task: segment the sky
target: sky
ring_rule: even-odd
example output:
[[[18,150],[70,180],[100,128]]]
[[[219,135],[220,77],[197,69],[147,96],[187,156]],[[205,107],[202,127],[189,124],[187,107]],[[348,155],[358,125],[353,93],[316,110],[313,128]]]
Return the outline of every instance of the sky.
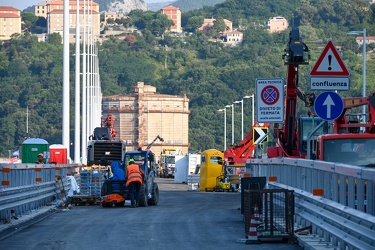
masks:
[[[0,0],[0,5],[3,6],[11,6],[21,10],[21,11],[27,8],[27,7],[35,5],[41,2],[43,2],[43,0]],[[152,3],[159,2],[163,2],[163,0],[144,0],[145,3]],[[94,1],[95,3],[95,0]]]

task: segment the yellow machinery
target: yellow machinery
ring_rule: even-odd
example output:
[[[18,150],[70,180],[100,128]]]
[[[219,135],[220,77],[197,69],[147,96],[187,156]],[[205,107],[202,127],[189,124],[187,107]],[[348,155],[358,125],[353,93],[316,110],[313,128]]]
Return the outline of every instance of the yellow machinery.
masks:
[[[214,149],[209,149],[202,152],[201,154],[200,177],[200,191],[224,191],[229,190],[231,186],[228,178],[225,177],[224,164],[224,153],[218,150]]]

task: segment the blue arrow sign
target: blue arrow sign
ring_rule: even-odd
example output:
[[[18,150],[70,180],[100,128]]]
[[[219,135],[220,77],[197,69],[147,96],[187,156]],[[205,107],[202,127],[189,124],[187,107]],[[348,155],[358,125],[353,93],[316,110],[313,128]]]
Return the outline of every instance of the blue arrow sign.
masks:
[[[317,97],[314,103],[314,108],[316,112],[317,115],[324,120],[333,120],[339,117],[342,113],[344,108],[344,104],[342,99],[340,95],[334,92],[323,92]]]

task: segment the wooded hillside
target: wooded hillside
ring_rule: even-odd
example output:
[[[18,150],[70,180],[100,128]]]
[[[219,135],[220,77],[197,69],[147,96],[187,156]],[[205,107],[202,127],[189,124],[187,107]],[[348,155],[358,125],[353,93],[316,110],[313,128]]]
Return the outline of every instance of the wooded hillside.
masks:
[[[367,36],[375,35],[374,24],[375,8],[360,0],[343,0],[337,1],[310,0],[299,1],[298,5],[286,0],[228,0],[218,5],[183,13],[184,22],[195,16],[223,18],[233,21],[235,29],[240,26],[245,38],[242,46],[234,47],[226,47],[201,33],[181,38],[166,35],[163,39],[156,37],[148,30],[143,30],[141,35],[135,33],[125,39],[112,38],[100,45],[99,52],[100,73],[103,95],[128,93],[131,87],[140,81],[157,87],[158,93],[178,95],[186,94],[190,100],[190,108],[189,137],[192,151],[214,148],[223,149],[223,114],[216,111],[255,92],[255,78],[286,77],[286,67],[283,63],[282,56],[288,41],[289,30],[278,34],[269,34],[264,26],[270,17],[282,15],[290,21],[295,16],[300,27],[300,34],[311,51],[312,57],[310,65],[300,67],[300,88],[309,93],[309,73],[328,40],[332,39],[336,46],[343,46],[344,50],[340,52],[351,74],[351,91],[339,92],[343,96],[361,96],[362,86],[362,65],[361,48],[355,43],[355,36],[346,35],[349,31],[367,29]],[[8,150],[15,150],[26,137],[38,137],[46,139],[50,144],[61,143],[62,83],[62,45],[56,40],[40,44],[35,37],[27,33],[21,36],[16,36],[9,42],[3,43],[0,48],[0,80],[2,87],[0,91],[0,129],[3,136],[0,145],[0,156],[8,156]],[[367,94],[375,92],[374,61],[372,55],[373,43],[367,46]],[[244,113],[245,135],[250,131],[251,113],[251,99],[245,99],[244,104]],[[235,143],[239,142],[241,135],[241,105],[236,105],[235,110]],[[74,59],[71,63],[71,85],[72,111],[74,102]],[[230,142],[231,124],[230,109],[227,114],[228,147]],[[306,115],[307,109],[301,104],[299,108],[299,115]],[[26,126],[26,110],[28,106],[29,130],[27,135]],[[71,117],[71,138],[74,137],[73,125],[74,117],[72,112]],[[70,50],[74,52],[74,44]],[[168,46],[167,52],[164,45]]]

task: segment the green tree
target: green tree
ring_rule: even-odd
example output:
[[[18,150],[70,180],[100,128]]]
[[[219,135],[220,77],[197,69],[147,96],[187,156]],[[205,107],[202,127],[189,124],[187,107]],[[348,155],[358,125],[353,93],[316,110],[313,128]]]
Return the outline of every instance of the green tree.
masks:
[[[190,18],[189,18],[187,23],[183,30],[185,30],[189,32],[195,32],[203,25],[204,21],[204,17],[202,16],[194,16]]]
[[[21,20],[23,21],[22,28],[23,29],[29,29],[37,22],[38,18],[35,14],[28,12],[22,12],[21,15]]]
[[[49,37],[48,42],[52,44],[61,44],[62,42],[62,38],[60,34],[58,33],[53,33],[49,35]]]

